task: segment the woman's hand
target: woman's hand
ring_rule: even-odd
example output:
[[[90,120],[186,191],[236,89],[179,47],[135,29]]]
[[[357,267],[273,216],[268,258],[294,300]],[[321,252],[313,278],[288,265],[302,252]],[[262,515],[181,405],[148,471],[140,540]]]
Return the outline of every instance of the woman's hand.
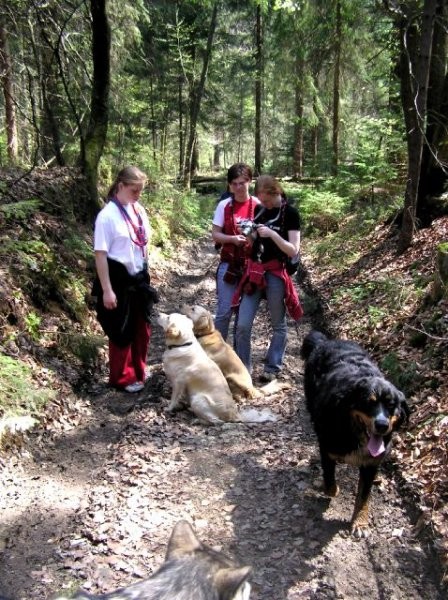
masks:
[[[106,309],[111,310],[116,308],[117,306],[117,301],[115,293],[111,289],[110,291],[104,292],[103,293],[103,303]]]
[[[232,236],[232,240],[235,246],[242,246],[248,242],[247,237],[242,234],[238,234],[240,235],[236,235]]]
[[[295,230],[290,230],[288,233],[288,240],[286,240],[277,232],[264,225],[259,225],[257,228],[257,232],[260,238],[271,238],[280,250],[288,256],[292,257],[296,256],[299,251],[300,243],[300,232]]]
[[[261,225],[258,225],[256,230],[258,235],[262,238],[269,238],[273,239],[274,242],[276,242],[276,238],[280,238],[279,234],[265,225],[259,224]]]

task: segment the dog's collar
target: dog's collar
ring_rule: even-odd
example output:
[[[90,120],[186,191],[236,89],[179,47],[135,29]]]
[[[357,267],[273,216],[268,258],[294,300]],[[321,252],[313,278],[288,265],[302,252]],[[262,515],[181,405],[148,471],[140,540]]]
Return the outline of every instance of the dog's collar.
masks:
[[[206,332],[208,333],[200,334],[195,334],[195,337],[198,339],[204,337],[208,335],[210,335],[211,332]]]
[[[168,349],[180,348],[181,347],[191,346],[193,342],[192,343],[191,341],[186,343],[178,345],[168,345],[167,348]]]

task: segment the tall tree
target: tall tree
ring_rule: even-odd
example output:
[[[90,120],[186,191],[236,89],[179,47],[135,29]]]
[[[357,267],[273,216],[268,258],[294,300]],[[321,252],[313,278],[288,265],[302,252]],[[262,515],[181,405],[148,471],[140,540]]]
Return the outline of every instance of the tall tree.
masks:
[[[303,121],[304,111],[304,87],[302,78],[304,70],[304,63],[303,58],[299,49],[297,49],[294,92],[295,98],[295,119],[292,169],[293,167],[293,176],[299,180],[303,174],[303,137],[304,125]]]
[[[13,88],[13,81],[10,52],[9,53],[8,35],[4,26],[0,22],[0,79],[2,84],[5,106],[5,115],[7,139],[7,150],[8,158],[11,163],[15,163],[17,159],[18,151],[17,128],[16,121],[15,102]]]
[[[333,91],[333,127],[332,146],[333,150],[332,169],[333,175],[337,175],[339,162],[339,131],[340,119],[339,115],[340,101],[340,80],[341,62],[342,40],[342,23],[341,4],[342,0],[336,0],[335,30],[334,53]]]
[[[438,206],[431,201],[431,197],[437,197],[445,190],[448,177],[448,36],[448,3],[441,0],[438,4],[434,26],[434,32],[428,85],[427,116],[421,167],[421,173],[418,191],[416,219],[419,226],[428,226],[436,215],[438,217]]]
[[[214,1],[208,33],[207,44],[203,60],[201,75],[199,81],[193,90],[190,109],[189,135],[186,150],[186,161],[184,173],[184,187],[189,188],[191,184],[191,180],[194,164],[194,149],[197,139],[197,127],[201,103],[204,92],[208,69],[212,54],[213,40],[216,28],[218,8],[218,1]]]
[[[424,135],[427,110],[428,86],[435,18],[438,0],[425,0],[422,13],[414,13],[410,14],[403,11],[400,23],[402,46],[401,52],[402,64],[401,80],[402,84],[402,102],[407,125],[408,170],[405,194],[403,216],[398,248],[401,253],[411,244],[416,224],[416,210],[424,141]],[[414,20],[421,17],[420,27]],[[409,7],[403,4],[403,8]]]
[[[263,65],[263,38],[262,15],[262,11],[259,3],[256,7],[256,25],[255,30],[256,44],[255,61],[256,65],[255,70],[255,162],[254,166],[255,172],[255,176],[261,174],[262,170],[261,141],[262,97]]]
[[[90,198],[87,214],[93,217],[100,208],[97,186],[98,182],[98,167],[103,151],[107,133],[109,108],[110,68],[110,29],[106,9],[106,0],[91,0],[92,30],[92,44],[93,76],[89,125],[84,142],[81,146],[81,165],[87,180]]]

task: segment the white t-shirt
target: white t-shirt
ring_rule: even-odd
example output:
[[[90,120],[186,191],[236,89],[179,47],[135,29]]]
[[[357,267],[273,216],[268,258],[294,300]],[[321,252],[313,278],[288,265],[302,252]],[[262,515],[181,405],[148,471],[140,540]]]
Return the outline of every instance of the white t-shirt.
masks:
[[[220,201],[216,207],[212,222],[216,226],[220,227],[224,227],[225,216],[224,214],[225,206],[232,200],[231,196]],[[249,197],[252,199],[255,205],[260,204],[259,199],[254,196]],[[238,211],[239,203],[236,202],[235,204],[236,210],[235,212],[237,215]]]
[[[118,206],[110,200],[103,209],[98,213],[95,224],[94,239],[94,251],[105,251],[108,257],[124,265],[130,274],[134,275],[143,269],[143,263],[147,260],[146,255],[146,248],[139,246],[132,241],[136,239],[135,233],[131,225],[127,223]],[[150,225],[145,211],[143,207],[140,203],[136,202],[134,206],[141,216],[147,238],[149,239],[150,235]],[[138,219],[133,207],[130,203],[125,208],[133,223],[138,227]]]

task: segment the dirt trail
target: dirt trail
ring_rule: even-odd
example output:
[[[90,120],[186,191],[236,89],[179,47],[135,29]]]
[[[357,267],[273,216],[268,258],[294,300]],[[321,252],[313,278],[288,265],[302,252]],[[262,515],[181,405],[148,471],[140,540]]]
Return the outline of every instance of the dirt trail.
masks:
[[[357,478],[354,469],[339,467],[340,496],[331,502],[321,494],[321,476],[315,439],[304,407],[299,344],[311,325],[309,316],[302,321],[297,334],[291,326],[284,375],[292,385],[291,390],[258,402],[258,406],[268,406],[279,415],[279,422],[260,425],[235,424],[213,427],[202,426],[187,412],[168,417],[162,410],[170,391],[160,366],[163,342],[161,329],[154,326],[149,363],[153,374],[144,391],[135,398],[106,388],[103,372],[77,400],[73,415],[63,424],[57,422],[51,431],[33,433],[21,452],[1,462],[2,520],[0,527],[0,593],[13,600],[48,599],[55,591],[72,591],[81,586],[93,593],[106,592],[150,575],[163,561],[167,539],[174,523],[181,518],[191,520],[203,541],[232,553],[254,568],[252,600],[338,599],[442,599],[436,560],[430,544],[414,535],[415,516],[412,505],[403,497],[390,467],[384,470],[380,484],[372,491],[372,534],[365,540],[354,540],[348,532]],[[196,302],[214,309],[213,248],[206,242],[198,244],[173,267],[170,285],[162,288],[161,311],[172,312],[185,302]],[[255,362],[260,364],[269,334],[262,314],[256,322]]]

